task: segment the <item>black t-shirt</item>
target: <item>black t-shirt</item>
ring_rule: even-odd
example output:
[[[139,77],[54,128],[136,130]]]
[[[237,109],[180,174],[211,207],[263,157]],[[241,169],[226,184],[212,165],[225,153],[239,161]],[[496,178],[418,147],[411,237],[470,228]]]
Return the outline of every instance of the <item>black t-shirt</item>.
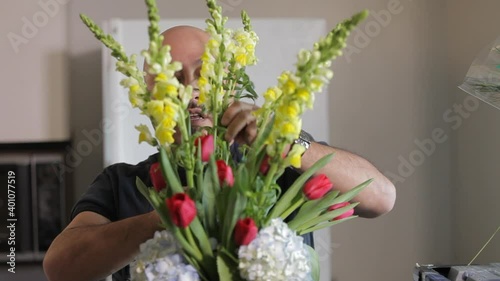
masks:
[[[135,165],[132,165],[123,163],[115,164],[108,167],[96,178],[87,191],[74,206],[71,213],[71,220],[80,213],[85,211],[89,211],[97,213],[107,218],[112,222],[147,213],[153,210],[146,198],[142,195],[136,186],[136,177],[138,177],[148,186],[152,186],[149,174],[150,165],[158,161],[158,153]],[[300,174],[291,168],[287,168],[282,176],[278,179],[278,183],[283,192],[287,190]],[[119,281],[130,280],[129,267],[127,266],[113,274],[113,280]],[[310,233],[303,236],[306,244],[313,246],[313,235]]]

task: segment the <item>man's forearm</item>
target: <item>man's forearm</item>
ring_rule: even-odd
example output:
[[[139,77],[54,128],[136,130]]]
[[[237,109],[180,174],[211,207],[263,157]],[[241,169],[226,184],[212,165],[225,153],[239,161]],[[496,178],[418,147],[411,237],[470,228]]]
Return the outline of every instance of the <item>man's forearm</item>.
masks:
[[[352,200],[360,203],[356,209],[356,213],[363,217],[375,217],[388,212],[392,209],[395,199],[395,189],[393,184],[369,162],[363,158],[349,152],[317,143],[312,142],[310,147],[304,154],[302,158],[302,165],[301,170],[306,170],[322,157],[331,153],[335,153],[334,158],[317,173],[325,173],[332,181],[335,189],[341,192],[345,192],[353,188],[366,180],[373,178],[375,180],[357,196]]]
[[[139,245],[148,239],[153,237],[155,231],[159,229],[158,221],[154,218],[154,214],[149,213],[137,216],[115,222],[97,225],[84,225],[66,229],[55,239],[46,255],[44,262],[44,269],[46,274],[50,281],[69,280],[86,280],[98,280],[105,277],[127,265],[139,251]]]

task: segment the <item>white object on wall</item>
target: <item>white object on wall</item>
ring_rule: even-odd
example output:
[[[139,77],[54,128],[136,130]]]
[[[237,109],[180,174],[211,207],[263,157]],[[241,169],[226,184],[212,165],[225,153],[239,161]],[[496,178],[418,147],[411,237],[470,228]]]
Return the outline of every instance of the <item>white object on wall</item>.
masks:
[[[257,93],[261,94],[270,86],[276,85],[279,74],[284,70],[293,70],[298,51],[303,48],[310,49],[319,38],[326,35],[326,25],[324,19],[252,19],[252,25],[260,39],[256,49],[256,54],[259,60],[258,65],[247,68],[249,76],[255,84]],[[141,124],[151,125],[146,116],[140,114],[138,109],[132,109],[129,103],[127,91],[118,84],[124,76],[115,71],[115,59],[111,57],[110,53],[103,45],[103,118],[104,136],[103,161],[105,166],[121,162],[135,164],[145,159],[150,155],[155,153],[156,149],[144,143],[138,145],[138,133],[134,126]],[[147,47],[148,40],[147,29],[148,22],[144,20],[128,20],[112,19],[104,24],[105,30],[123,45],[127,54],[138,54]],[[303,116],[303,128],[314,136],[318,140],[329,141],[329,131],[328,94],[324,93],[317,94],[313,111],[307,111]],[[314,233],[321,264],[321,280],[331,280],[330,233],[328,229]],[[203,19],[177,19],[175,20],[164,20],[160,22],[160,29],[164,30],[170,27],[180,25],[190,25],[204,29],[206,25]],[[240,20],[228,20],[227,27],[236,28],[241,26]],[[140,68],[143,63],[143,58],[138,56],[137,63]],[[255,102],[260,106],[264,100],[260,98]]]

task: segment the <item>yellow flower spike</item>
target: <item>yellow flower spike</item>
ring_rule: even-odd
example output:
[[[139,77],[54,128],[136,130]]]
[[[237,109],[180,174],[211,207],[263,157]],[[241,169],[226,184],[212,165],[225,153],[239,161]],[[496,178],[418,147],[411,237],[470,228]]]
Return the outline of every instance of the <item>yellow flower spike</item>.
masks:
[[[168,99],[166,99],[163,101],[164,105],[163,114],[164,118],[172,119],[173,120],[177,120],[178,117],[179,105]]]
[[[298,90],[297,91],[296,95],[301,102],[305,103],[309,103],[312,97],[311,92],[304,88],[302,88]]]
[[[198,81],[198,87],[200,88],[204,88],[208,83],[207,79],[205,79],[207,78],[203,76],[199,78]]]
[[[175,97],[177,96],[178,92],[178,87],[175,85],[171,84],[167,84],[165,88],[165,93],[170,96]]]
[[[173,135],[176,131],[174,129],[177,123],[172,119],[168,118],[164,118],[158,125],[156,129],[155,134],[161,145],[168,145],[173,143],[174,141]]]
[[[276,92],[277,88],[273,87],[270,88],[269,87],[263,95],[266,101],[272,102],[278,99],[279,97],[279,95],[277,91]]]
[[[144,100],[138,95],[143,94],[143,92],[141,88],[138,84],[133,84],[135,85],[131,85],[129,89],[129,100],[131,103],[132,107],[137,107],[142,108],[142,107],[144,104]]]
[[[244,53],[239,53],[235,58],[236,62],[242,66],[246,66],[247,64],[247,55]]]
[[[292,80],[290,79],[284,84],[283,89],[286,92],[284,93],[290,94],[295,92],[297,86],[295,82]]]
[[[286,105],[280,106],[279,110],[281,114],[282,114],[287,118],[297,118],[301,112],[300,106],[299,106],[297,102],[292,102]]]
[[[310,85],[312,91],[319,92],[321,91],[324,83],[319,79],[312,79]]]
[[[159,100],[150,100],[146,105],[146,111],[145,109],[146,114],[150,116],[158,123],[163,120],[164,102]]]
[[[210,52],[205,51],[202,55],[201,59],[202,61],[207,63],[212,62],[213,58],[209,53]]]
[[[147,126],[143,124],[142,124],[138,126],[135,126],[136,130],[138,130],[140,134],[139,135],[139,143],[145,142],[153,146],[154,146],[154,140],[152,135]]]
[[[130,86],[130,91],[134,94],[138,94],[138,93],[140,90],[141,89],[139,85],[137,84],[133,85]]]
[[[215,69],[213,64],[203,63],[200,71],[200,75],[203,77],[211,77],[215,76]]]
[[[301,160],[302,156],[305,151],[305,147],[300,145],[294,145],[290,151],[288,153],[286,161],[287,161],[291,164],[290,165],[296,168],[300,168],[301,166]]]
[[[159,73],[155,78],[155,82],[167,82],[168,80],[168,79],[165,73]]]
[[[190,85],[189,85],[185,87],[182,85],[180,85],[179,90],[179,97],[181,101],[181,106],[182,104],[183,109],[186,109],[189,105],[190,100],[192,99],[193,87]]]
[[[219,48],[220,44],[220,42],[216,39],[213,38],[209,39],[209,40],[207,44],[208,48],[212,49],[216,49]]]
[[[144,104],[144,102],[143,100],[139,98],[135,95],[131,93],[129,93],[129,100],[133,108],[142,108]]]
[[[156,100],[162,100],[164,99],[166,94],[165,87],[162,87],[162,85],[158,83],[154,86],[152,93],[152,97]]]
[[[281,128],[280,129],[280,133],[283,135],[291,135],[295,134],[296,131],[297,133],[297,126],[294,124],[290,122],[285,122]]]
[[[200,88],[200,93],[198,99],[198,103],[201,104],[205,104],[207,99],[206,98],[206,94],[204,90],[203,92]]]
[[[164,129],[158,127],[156,131],[156,136],[160,143],[160,144],[164,145],[168,145],[167,146],[175,142],[174,141],[173,135],[175,131],[174,130]]]
[[[286,83],[289,80],[290,76],[288,72],[283,72],[278,78],[279,83],[282,84]]]

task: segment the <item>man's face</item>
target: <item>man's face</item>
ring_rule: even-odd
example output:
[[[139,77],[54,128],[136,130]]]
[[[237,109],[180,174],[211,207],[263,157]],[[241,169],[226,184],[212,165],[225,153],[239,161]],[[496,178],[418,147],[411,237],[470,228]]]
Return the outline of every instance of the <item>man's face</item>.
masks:
[[[204,51],[204,47],[209,38],[208,34],[201,30],[193,27],[182,26],[175,27],[164,32],[164,44],[171,45],[171,53],[173,61],[179,61],[182,65],[182,70],[176,73],[177,80],[185,86],[190,85],[193,87],[193,98],[190,103],[189,108],[192,130],[198,130],[200,127],[213,126],[212,118],[201,114],[201,108],[197,105],[199,94],[198,85],[197,85],[200,74],[201,64],[202,66],[201,57]],[[154,78],[147,74],[146,81],[150,90],[154,83]],[[180,141],[180,133],[178,129],[174,137],[177,143]]]

